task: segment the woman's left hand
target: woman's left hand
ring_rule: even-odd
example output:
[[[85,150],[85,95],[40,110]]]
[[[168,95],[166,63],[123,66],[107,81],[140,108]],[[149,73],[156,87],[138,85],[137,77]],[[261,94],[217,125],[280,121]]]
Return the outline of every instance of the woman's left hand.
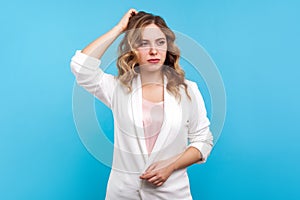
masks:
[[[174,168],[172,164],[168,163],[165,161],[159,161],[161,162],[157,162],[149,166],[147,170],[140,176],[140,178],[145,180],[154,185],[158,187],[164,184],[164,183],[174,171]]]

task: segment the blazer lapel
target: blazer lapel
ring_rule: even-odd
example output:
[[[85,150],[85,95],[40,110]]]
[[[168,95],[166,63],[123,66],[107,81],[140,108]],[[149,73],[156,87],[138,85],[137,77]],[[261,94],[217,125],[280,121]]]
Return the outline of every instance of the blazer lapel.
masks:
[[[132,110],[132,121],[134,124],[136,137],[140,150],[141,148],[141,153],[144,159],[145,163],[147,162],[148,158],[148,153],[145,141],[145,137],[144,132],[143,125],[142,100],[142,88],[140,75],[138,73],[138,75],[134,80],[133,78],[132,86],[132,90],[129,102],[129,107],[130,105],[129,111]]]

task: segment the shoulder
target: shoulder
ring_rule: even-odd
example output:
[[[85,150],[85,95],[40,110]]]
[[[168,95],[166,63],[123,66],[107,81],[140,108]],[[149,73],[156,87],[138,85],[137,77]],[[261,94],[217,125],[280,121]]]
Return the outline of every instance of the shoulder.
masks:
[[[194,81],[187,79],[185,79],[185,82],[187,85],[196,84]]]
[[[185,83],[187,84],[188,88],[187,87],[188,91],[190,91],[199,90],[196,82],[193,81],[188,79],[185,79]]]
[[[192,101],[194,100],[199,101],[204,101],[203,98],[201,91],[198,86],[197,82],[191,80],[185,79],[185,83],[186,83],[188,87],[187,86],[187,90],[190,96]]]

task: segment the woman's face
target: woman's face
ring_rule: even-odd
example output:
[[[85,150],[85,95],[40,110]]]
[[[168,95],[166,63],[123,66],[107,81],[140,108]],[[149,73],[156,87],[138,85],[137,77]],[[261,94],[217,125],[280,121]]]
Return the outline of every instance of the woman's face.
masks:
[[[151,25],[146,26],[142,32],[142,39],[138,45],[137,51],[138,53],[138,61],[140,68],[141,71],[146,71],[151,72],[155,71],[160,70],[165,61],[166,57],[167,49],[167,42],[165,34],[163,33],[159,27],[154,24],[149,24]]]

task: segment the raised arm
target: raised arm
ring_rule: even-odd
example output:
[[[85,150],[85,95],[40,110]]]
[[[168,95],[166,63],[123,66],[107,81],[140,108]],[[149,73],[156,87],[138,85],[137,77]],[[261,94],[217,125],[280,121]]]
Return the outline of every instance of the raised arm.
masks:
[[[99,67],[101,62],[100,60],[102,56],[107,49],[118,36],[127,29],[127,25],[130,18],[132,14],[137,12],[133,9],[130,9],[123,17],[117,25],[112,29],[92,42],[88,45],[82,50],[77,50],[75,54],[72,58],[70,63],[71,69],[76,78],[77,83],[82,87],[92,94],[110,108],[111,108],[111,104],[115,87],[117,84],[117,80],[113,75],[106,73]]]
[[[138,12],[134,9],[131,9],[127,11],[127,12],[123,17],[118,24],[109,31],[92,42],[84,48],[81,52],[87,55],[95,58],[100,59],[109,46],[110,46],[117,37],[126,30],[127,26],[129,20],[132,15],[137,13]]]

